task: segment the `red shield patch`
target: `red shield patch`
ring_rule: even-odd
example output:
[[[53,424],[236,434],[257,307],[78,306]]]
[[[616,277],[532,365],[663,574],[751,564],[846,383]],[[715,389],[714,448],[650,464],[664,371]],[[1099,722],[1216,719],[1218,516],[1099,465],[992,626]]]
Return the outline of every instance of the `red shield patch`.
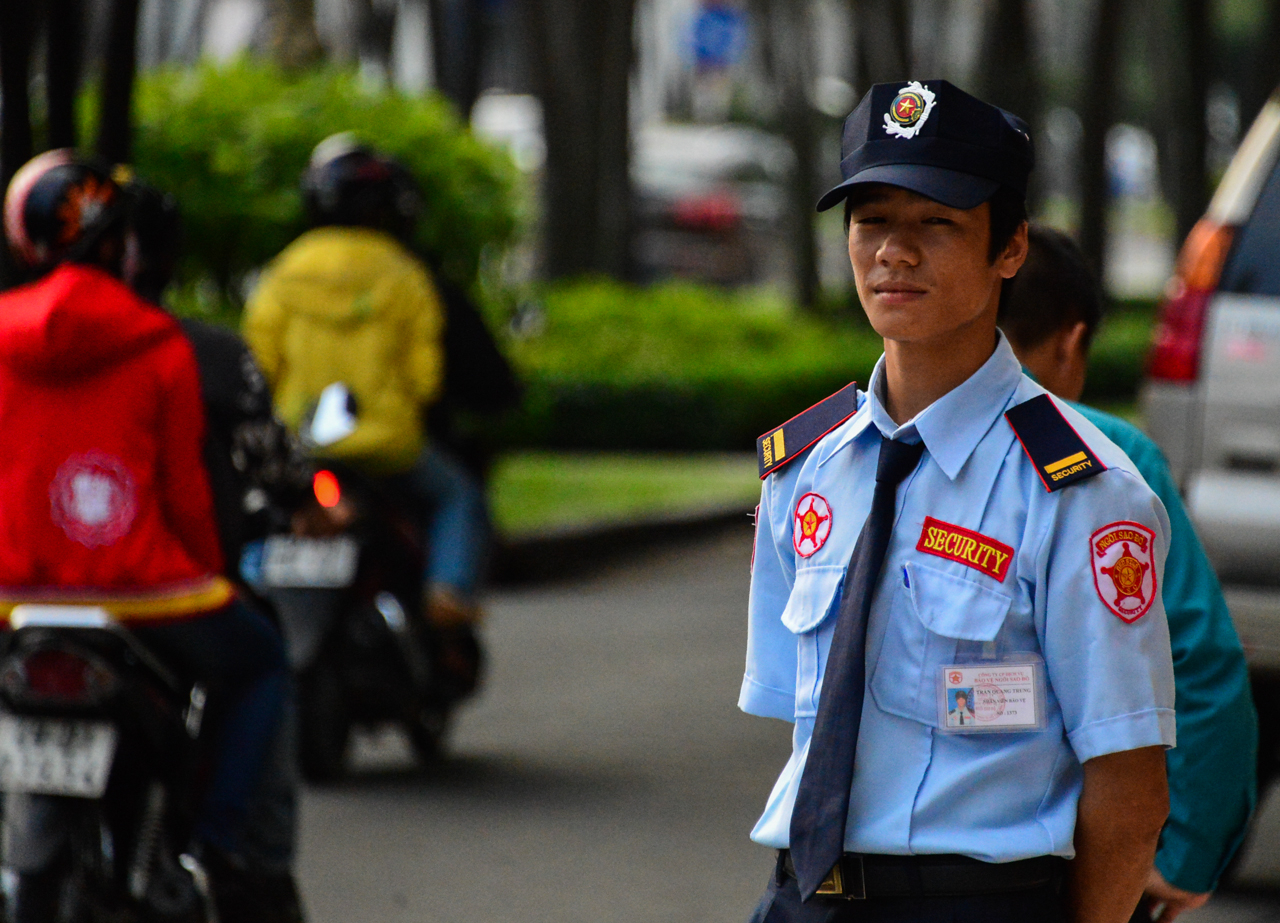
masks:
[[[1105,606],[1126,623],[1133,623],[1142,617],[1154,603],[1157,590],[1157,579],[1154,555],[1154,532],[1143,525],[1126,520],[1109,524],[1095,532],[1090,539],[1090,555],[1096,591]]]
[[[793,542],[796,552],[802,557],[809,557],[816,553],[825,543],[830,534],[832,523],[832,513],[828,503],[823,497],[815,493],[807,493],[800,498],[797,504],[794,517]]]

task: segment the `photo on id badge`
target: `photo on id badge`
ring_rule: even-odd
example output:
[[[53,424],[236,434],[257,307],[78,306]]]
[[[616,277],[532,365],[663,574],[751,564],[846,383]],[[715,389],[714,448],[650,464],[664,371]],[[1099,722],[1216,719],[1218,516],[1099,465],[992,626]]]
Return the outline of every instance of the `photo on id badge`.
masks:
[[[1043,726],[1044,675],[1043,660],[1036,654],[1016,654],[1004,658],[944,666],[939,673],[939,726],[942,731],[954,733],[1035,731]]]

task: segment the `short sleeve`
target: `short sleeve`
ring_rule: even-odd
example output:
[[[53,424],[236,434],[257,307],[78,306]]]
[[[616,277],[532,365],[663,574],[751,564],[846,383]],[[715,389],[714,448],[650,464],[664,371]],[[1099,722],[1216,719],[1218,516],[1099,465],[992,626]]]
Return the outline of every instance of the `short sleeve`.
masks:
[[[1044,650],[1049,681],[1058,703],[1069,742],[1081,763],[1105,754],[1149,746],[1175,746],[1174,684],[1168,627],[1160,592],[1169,542],[1168,518],[1162,504],[1141,479],[1120,468],[1115,468],[1056,494],[1056,508],[1039,553],[1037,594],[1042,598]]]
[[[757,514],[749,607],[746,667],[738,705],[746,713],[794,722],[797,661],[797,639],[780,621],[794,582],[794,560],[789,540],[783,547],[778,539],[789,535],[785,528],[790,522],[784,515],[780,523],[776,507],[780,478],[774,474],[765,481]]]

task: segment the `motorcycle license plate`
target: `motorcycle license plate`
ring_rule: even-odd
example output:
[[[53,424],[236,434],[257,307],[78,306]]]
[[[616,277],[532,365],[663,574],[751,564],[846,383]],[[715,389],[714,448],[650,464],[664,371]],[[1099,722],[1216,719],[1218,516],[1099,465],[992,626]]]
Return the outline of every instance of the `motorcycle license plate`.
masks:
[[[358,560],[358,544],[353,538],[346,536],[324,539],[313,539],[288,536],[272,536],[266,540],[263,552],[261,580],[265,586],[280,588],[340,588],[350,586],[355,578]]]
[[[0,790],[93,798],[100,797],[105,789],[117,744],[117,729],[107,722],[0,715]]]

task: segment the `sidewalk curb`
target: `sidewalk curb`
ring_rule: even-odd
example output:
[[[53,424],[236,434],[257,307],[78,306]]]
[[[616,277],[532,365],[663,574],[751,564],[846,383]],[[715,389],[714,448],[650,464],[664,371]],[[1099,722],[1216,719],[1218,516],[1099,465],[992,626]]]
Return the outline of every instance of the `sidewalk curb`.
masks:
[[[497,539],[489,582],[497,586],[525,585],[577,576],[603,564],[620,559],[644,549],[713,533],[735,527],[751,528],[754,506],[733,505],[675,515],[581,527],[560,529],[529,535]]]

